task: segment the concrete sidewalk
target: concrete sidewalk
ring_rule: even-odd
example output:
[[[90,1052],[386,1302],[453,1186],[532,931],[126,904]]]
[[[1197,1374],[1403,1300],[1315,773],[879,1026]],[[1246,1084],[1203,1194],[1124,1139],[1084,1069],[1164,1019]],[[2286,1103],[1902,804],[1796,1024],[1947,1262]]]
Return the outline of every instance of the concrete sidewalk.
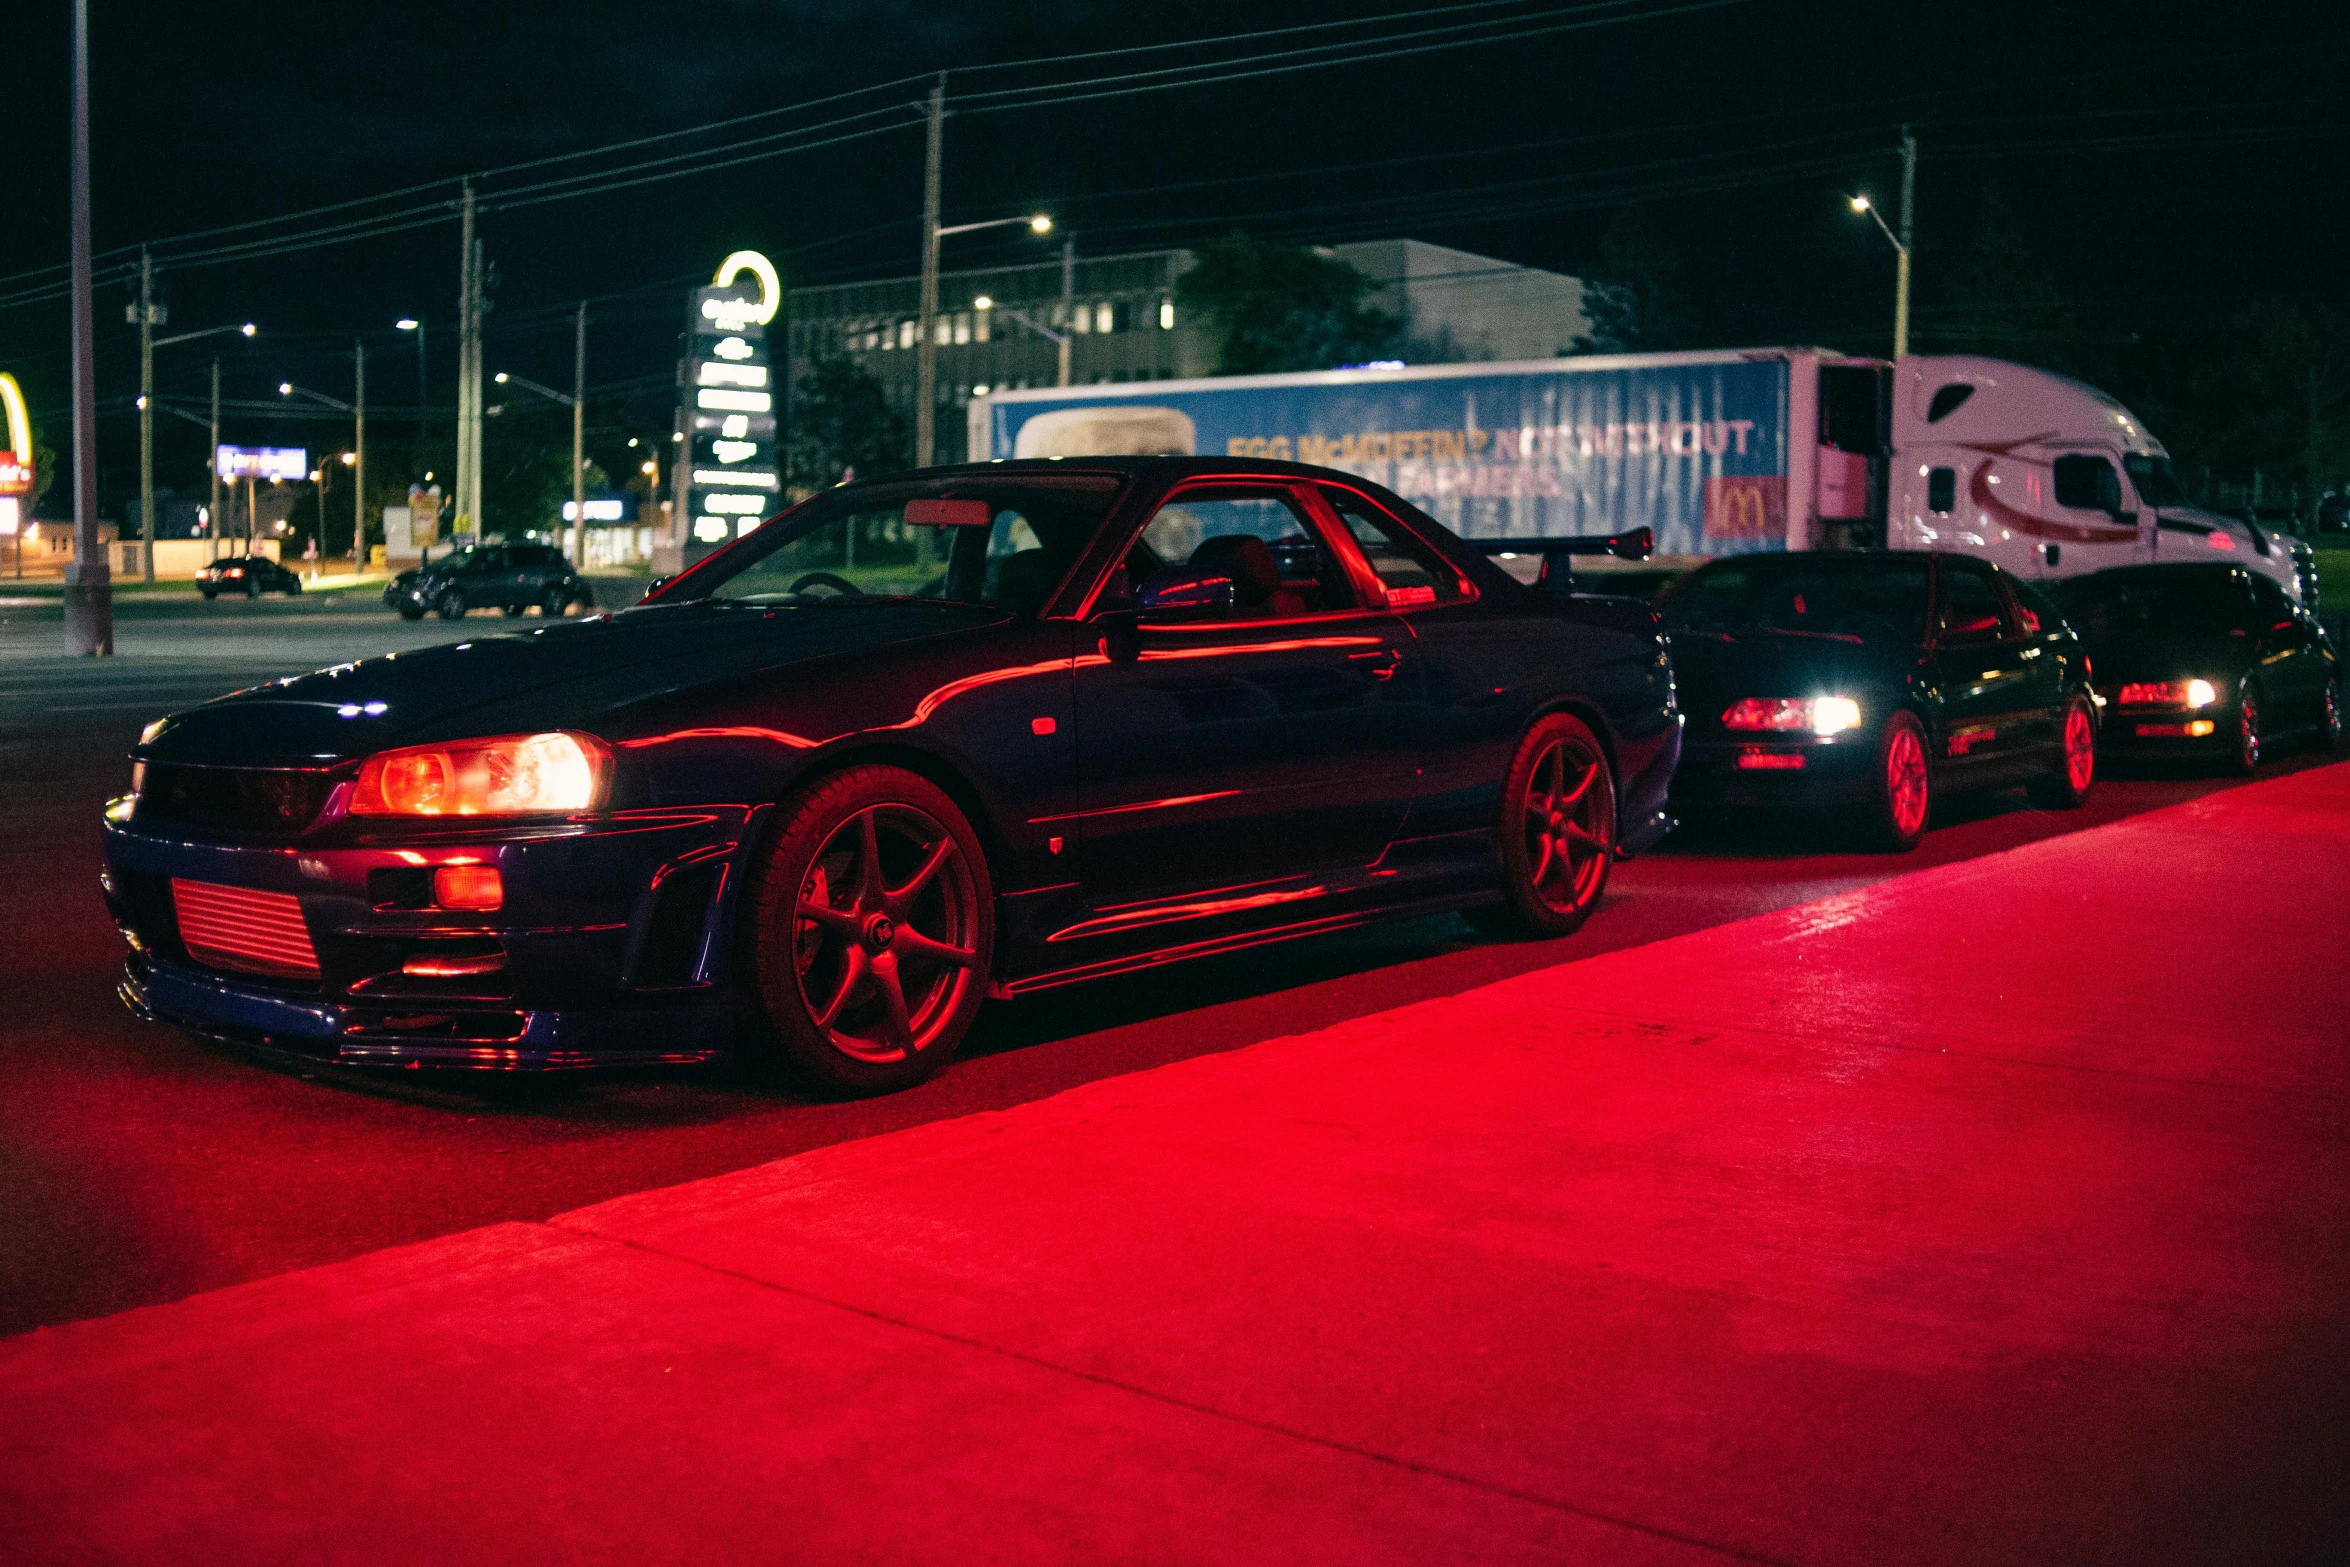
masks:
[[[2350,920],[2350,766],[2333,766],[1768,916],[1334,1027],[528,1224],[489,1229],[0,1344],[0,1553],[31,1561],[1557,1560],[1874,1562],[2328,1560],[2350,1539]]]

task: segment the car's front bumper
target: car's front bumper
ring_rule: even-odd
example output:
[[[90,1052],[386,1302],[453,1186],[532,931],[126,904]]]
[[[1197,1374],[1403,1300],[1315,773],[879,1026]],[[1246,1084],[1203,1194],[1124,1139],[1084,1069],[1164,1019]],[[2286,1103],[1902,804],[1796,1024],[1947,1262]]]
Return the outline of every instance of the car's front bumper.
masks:
[[[754,811],[729,805],[702,810],[625,812],[598,821],[456,835],[445,828],[394,842],[231,844],[110,819],[101,887],[131,950],[119,995],[139,1016],[277,1054],[355,1064],[521,1069],[706,1062],[729,1052],[734,1011],[725,991],[731,894]],[[294,896],[318,961],[316,977],[239,973],[199,959],[179,940],[173,879]],[[504,906],[489,913],[385,905],[385,875],[415,877],[445,863],[497,865],[506,890]],[[434,976],[410,972],[418,959],[492,954],[500,961],[493,972]]]
[[[1875,798],[1877,737],[1865,731],[1849,731],[1835,736],[1781,735],[1733,740],[1716,735],[1686,741],[1671,787],[1671,804],[1676,811],[1709,808],[1812,808],[1862,805]]]

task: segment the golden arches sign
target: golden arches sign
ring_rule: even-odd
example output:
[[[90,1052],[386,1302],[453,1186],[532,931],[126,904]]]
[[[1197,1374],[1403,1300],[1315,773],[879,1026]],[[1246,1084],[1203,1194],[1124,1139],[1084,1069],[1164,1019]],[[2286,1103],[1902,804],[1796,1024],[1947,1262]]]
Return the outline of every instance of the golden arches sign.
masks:
[[[761,253],[745,250],[729,254],[718,268],[714,278],[714,287],[728,287],[744,272],[750,272],[760,284],[760,296],[756,310],[747,314],[747,318],[763,326],[773,321],[781,303],[781,288],[779,276],[772,262]]]
[[[8,444],[5,452],[0,454],[0,495],[30,494],[34,477],[34,451],[28,411],[20,388],[12,376],[0,372],[0,414],[4,414],[4,428]]]

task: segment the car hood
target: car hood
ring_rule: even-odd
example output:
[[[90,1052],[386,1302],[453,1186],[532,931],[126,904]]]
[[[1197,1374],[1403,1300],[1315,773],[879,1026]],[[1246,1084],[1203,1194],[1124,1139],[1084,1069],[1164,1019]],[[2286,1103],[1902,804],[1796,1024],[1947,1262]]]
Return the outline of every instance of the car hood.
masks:
[[[231,766],[319,766],[352,759],[389,747],[473,736],[571,728],[616,738],[658,725],[658,710],[695,689],[783,667],[972,628],[1003,618],[993,610],[937,603],[878,604],[853,607],[724,606],[685,603],[643,606],[613,614],[374,658],[252,687],[174,714],[152,728],[133,755],[152,761]]]
[[[2228,682],[2241,673],[2251,657],[2250,637],[2232,636],[2220,628],[2175,628],[2102,637],[2091,637],[2075,626],[2099,688],[2124,682],[2213,678]]]
[[[1679,631],[1669,633],[1679,703],[1695,724],[1713,723],[1727,706],[1746,697],[1801,698],[1822,695],[1857,695],[1863,691],[1901,685],[1916,660],[1916,649],[1901,643],[1857,643],[1841,639],[1767,632],[1725,634]]]

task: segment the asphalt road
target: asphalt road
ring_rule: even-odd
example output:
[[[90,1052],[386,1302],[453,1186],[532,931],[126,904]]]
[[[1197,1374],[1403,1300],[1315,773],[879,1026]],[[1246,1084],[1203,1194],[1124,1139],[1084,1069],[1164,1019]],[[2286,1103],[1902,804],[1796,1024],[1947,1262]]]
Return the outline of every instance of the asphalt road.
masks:
[[[506,1219],[536,1219],[641,1188],[696,1179],[899,1126],[1007,1107],[1096,1079],[1266,1040],[1606,951],[1662,939],[2190,799],[2226,784],[2183,774],[2107,776],[2081,812],[2040,813],[2015,794],[1953,803],[1925,844],[1907,857],[1841,852],[1811,824],[1709,837],[1678,833],[1659,851],[1619,867],[1607,903],[1579,936],[1560,942],[1490,943],[1455,916],[1399,923],[989,1006],[958,1061],[931,1083],[896,1097],[843,1105],[814,1103],[744,1070],[720,1069],[528,1080],[276,1069],[129,1018],[112,995],[122,949],[97,896],[100,806],[128,781],[123,754],[147,718],[231,688],[355,657],[452,639],[458,627],[400,623],[368,598],[246,602],[127,598],[118,607],[118,657],[103,661],[62,658],[56,602],[14,598],[0,581],[0,1286],[0,1334],[114,1311]],[[2267,775],[2313,764],[2297,755],[2265,765]]]

